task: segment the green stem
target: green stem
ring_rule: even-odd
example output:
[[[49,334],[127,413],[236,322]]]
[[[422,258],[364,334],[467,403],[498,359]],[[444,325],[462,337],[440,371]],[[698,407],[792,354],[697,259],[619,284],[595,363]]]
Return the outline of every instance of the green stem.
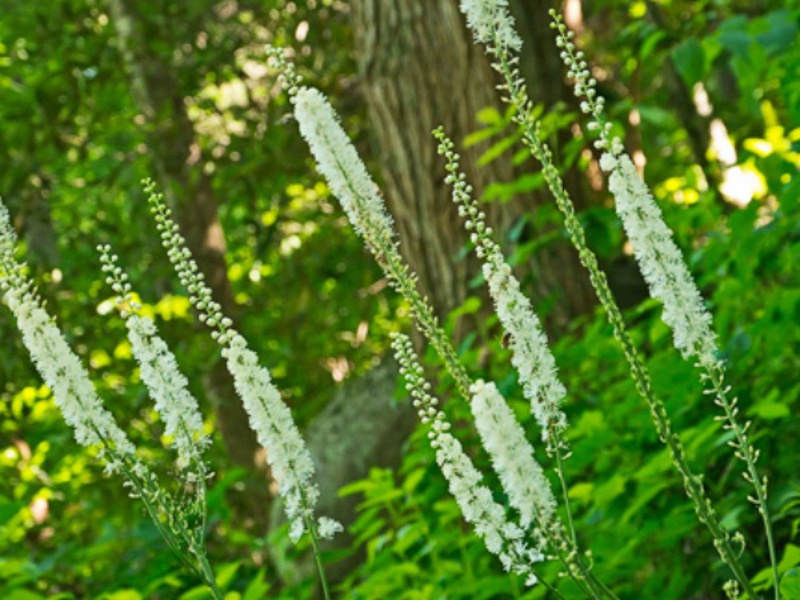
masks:
[[[563,536],[563,525],[556,519],[551,523],[546,525],[548,528],[551,541],[551,545],[567,574],[572,580],[578,588],[587,598],[591,597],[597,599],[597,595],[575,571],[575,565],[577,553],[569,538]]]
[[[779,585],[779,577],[772,525],[767,503],[766,479],[759,474],[756,465],[758,453],[747,439],[747,430],[749,426],[749,421],[742,427],[736,418],[738,411],[736,407],[736,399],[729,401],[724,381],[724,371],[720,365],[703,362],[701,366],[711,383],[713,392],[716,397],[716,402],[723,410],[725,414],[726,428],[734,432],[735,442],[731,442],[735,456],[746,464],[746,470],[743,477],[754,487],[757,496],[749,498],[757,507],[762,520],[767,538],[767,543],[772,573],[775,600],[779,600],[780,596]]]
[[[208,586],[216,600],[224,600],[224,596],[217,583],[215,575],[202,547],[192,547],[192,552],[196,557],[202,574]]]
[[[318,541],[316,529],[312,519],[307,516],[304,519],[309,532],[316,566],[325,600],[330,600],[330,594],[327,580],[322,561]]]
[[[578,556],[579,550],[576,531],[570,504],[566,482],[563,471],[563,459],[561,455],[561,445],[560,440],[557,436],[553,441],[553,446],[556,459],[556,472],[560,482],[566,513],[569,538],[567,543],[571,544],[570,550],[574,553],[576,562],[582,574],[588,589],[594,598],[599,599],[597,590],[588,570]],[[560,435],[554,426],[551,430],[551,435],[556,436]]]
[[[578,547],[576,534],[567,487],[564,475],[560,445],[558,440],[554,440],[554,451],[556,458],[557,465],[556,472],[560,482],[566,511],[568,529],[571,541],[576,549]],[[555,428],[551,428],[552,434],[555,434]]]

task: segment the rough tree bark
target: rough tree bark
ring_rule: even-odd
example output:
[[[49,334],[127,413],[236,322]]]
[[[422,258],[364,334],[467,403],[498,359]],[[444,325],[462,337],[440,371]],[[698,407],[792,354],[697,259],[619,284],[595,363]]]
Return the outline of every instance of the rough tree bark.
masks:
[[[430,133],[440,123],[458,143],[479,127],[475,114],[489,105],[503,110],[496,87],[497,80],[481,47],[474,45],[455,0],[352,0],[352,23],[359,73],[381,170],[384,195],[398,226],[406,257],[420,277],[420,285],[441,317],[462,303],[469,292],[468,282],[480,271],[476,259],[455,260],[466,239],[443,176],[443,168]],[[550,330],[562,329],[573,318],[594,306],[594,297],[572,249],[565,242],[547,244],[524,266],[534,300],[557,296],[547,320]],[[549,2],[520,3],[515,9],[525,43],[524,69],[528,72],[532,98],[548,105],[570,97],[564,93],[558,57],[548,28],[545,39],[540,39],[548,18]],[[463,150],[463,167],[479,195],[491,181],[511,181],[515,175],[510,159],[504,157],[478,169],[477,159],[486,146],[477,146]],[[489,205],[490,217],[499,232],[505,232],[524,214],[551,200],[545,191],[506,203]],[[567,178],[575,203],[584,204],[585,188],[573,173]]]
[[[209,177],[203,171],[193,126],[187,115],[175,72],[167,56],[154,50],[154,43],[164,38],[153,23],[148,22],[146,7],[134,0],[107,0],[119,42],[129,73],[134,98],[149,124],[149,143],[151,156],[162,188],[169,203],[172,207],[188,245],[223,311],[235,321],[238,313],[229,279],[225,260],[226,242],[218,214],[218,206]],[[218,358],[209,368],[206,385],[213,403],[217,420],[228,455],[236,465],[264,473],[265,465],[263,452],[249,426],[247,416],[222,359]],[[260,525],[266,524],[270,497],[264,477],[256,477],[238,499],[240,514]]]

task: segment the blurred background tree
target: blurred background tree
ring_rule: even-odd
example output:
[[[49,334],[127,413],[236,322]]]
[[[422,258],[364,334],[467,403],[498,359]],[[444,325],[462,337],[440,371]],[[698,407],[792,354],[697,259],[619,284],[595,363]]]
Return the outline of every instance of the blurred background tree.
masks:
[[[253,343],[303,426],[325,411],[338,389],[341,404],[385,355],[388,332],[407,325],[406,310],[390,292],[313,168],[264,59],[263,43],[291,46],[303,75],[330,95],[372,166],[400,227],[404,249],[474,372],[497,377],[513,403],[520,398],[450,203],[429,131],[441,122],[466,149],[466,166],[491,206],[513,260],[558,342],[556,355],[573,394],[569,403],[575,456],[567,466],[581,532],[591,543],[606,579],[628,595],[664,598],[710,597],[724,574],[706,566],[711,552],[663,458],[644,410],[633,399],[624,370],[563,235],[533,163],[522,150],[494,91],[489,67],[464,28],[455,0],[54,0],[6,3],[0,16],[0,189],[24,240],[27,259],[54,314],[93,373],[109,406],[154,461],[168,471],[170,458],[156,443],[161,431],[136,375],[124,335],[100,276],[94,245],[112,242],[183,366],[214,430],[211,557],[222,568],[225,588],[246,598],[261,597],[267,586],[292,598],[307,597],[313,584],[304,579],[281,586],[276,559],[266,551],[282,537],[265,538],[271,491],[260,454],[210,341],[198,329],[162,253],[137,182],[144,176],[158,177],[218,298]],[[799,442],[791,416],[798,397],[799,239],[800,52],[797,2],[567,0],[565,14],[593,63],[613,117],[629,129],[627,140],[708,294],[743,402],[756,420],[771,478],[784,569],[800,562],[800,545],[793,546],[800,523],[800,486],[791,457]],[[75,444],[28,360],[7,310],[0,313],[0,592],[4,598],[204,598],[115,479],[104,478],[95,460]],[[673,353],[657,307],[645,301],[591,150],[587,150],[546,23],[550,1],[512,2],[527,49],[523,66],[590,237],[632,318],[657,380],[717,498],[721,498],[727,525],[745,527],[750,548],[762,548],[755,522],[718,443],[719,434],[690,371]],[[425,445],[412,438],[397,469],[377,469],[348,489],[352,503],[360,505],[352,542],[362,564],[343,584],[350,598],[397,597],[502,598],[522,593],[463,531]],[[403,432],[414,424],[400,414]]]

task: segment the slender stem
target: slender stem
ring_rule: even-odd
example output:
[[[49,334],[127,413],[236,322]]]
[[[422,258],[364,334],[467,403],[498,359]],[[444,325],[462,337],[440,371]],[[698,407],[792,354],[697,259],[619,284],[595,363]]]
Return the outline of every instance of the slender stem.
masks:
[[[596,594],[575,571],[574,562],[576,555],[575,547],[571,543],[569,539],[563,536],[563,525],[557,520],[550,525],[549,534],[551,538],[551,544],[557,555],[559,560],[566,570],[566,574],[570,577],[581,592],[587,597],[599,598]]]
[[[558,598],[562,600],[564,600],[564,596],[551,584],[545,580],[541,578],[540,582]]]
[[[202,574],[208,586],[216,600],[224,600],[224,596],[217,583],[215,575],[202,547],[196,547],[192,546],[192,552],[196,557]]]
[[[330,594],[327,580],[322,561],[318,542],[316,529],[312,519],[307,516],[304,519],[309,532],[315,561],[322,589],[325,600],[330,600]]]
[[[587,583],[587,587],[594,598],[599,598],[594,582],[588,570],[578,556],[579,549],[577,540],[577,536],[572,513],[565,479],[563,469],[563,459],[561,455],[561,445],[558,439],[553,439],[553,448],[556,459],[556,472],[560,481],[566,511],[569,539],[568,541],[571,545],[570,551],[574,553],[576,562]],[[551,435],[558,435],[557,428],[553,427],[551,430]]]
[[[595,575],[590,571],[592,570],[587,570],[588,576],[595,585],[600,588],[605,595],[613,600],[619,600],[618,596]]]
[[[578,545],[576,534],[567,487],[564,475],[560,445],[558,444],[558,440],[554,440],[554,452],[556,457],[557,465],[556,472],[560,481],[566,512],[568,529],[572,543],[577,550]]]
[[[724,381],[724,370],[719,364],[710,364],[706,362],[700,364],[712,386],[711,390],[716,398],[715,402],[724,410],[725,428],[733,431],[735,436],[735,442],[730,442],[734,449],[734,455],[746,464],[746,470],[743,476],[754,488],[757,497],[748,499],[755,504],[762,519],[766,535],[772,575],[775,600],[779,600],[780,596],[779,585],[779,577],[772,525],[767,503],[766,478],[762,478],[757,469],[756,464],[758,457],[758,452],[747,439],[747,430],[750,424],[749,420],[743,427],[736,418],[738,411],[736,407],[737,399],[729,400]]]

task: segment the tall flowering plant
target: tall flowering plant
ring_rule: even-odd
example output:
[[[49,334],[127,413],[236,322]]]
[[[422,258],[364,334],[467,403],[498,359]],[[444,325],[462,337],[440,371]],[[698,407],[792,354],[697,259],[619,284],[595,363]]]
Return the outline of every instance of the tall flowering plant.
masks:
[[[609,186],[616,199],[617,210],[636,249],[636,253],[652,295],[664,303],[664,319],[673,330],[676,347],[687,357],[695,357],[719,405],[723,408],[725,427],[734,431],[734,453],[747,464],[745,476],[755,487],[755,501],[762,516],[767,534],[776,598],[778,593],[777,572],[770,521],[766,506],[766,484],[755,469],[757,452],[747,439],[747,423],[743,426],[736,421],[736,400],[730,401],[723,383],[723,369],[716,357],[716,337],[710,327],[711,318],[651,195],[626,154],[620,139],[612,135],[612,125],[603,118],[604,99],[597,94],[595,81],[582,54],[575,49],[574,36],[554,14],[554,28],[558,30],[557,42],[568,68],[568,75],[575,80],[574,91],[581,100],[581,110],[592,117],[589,128],[599,136],[595,146],[602,152],[601,167],[610,174]],[[751,598],[757,597],[728,534],[707,497],[700,478],[689,467],[680,437],[675,433],[665,407],[653,388],[650,375],[628,332],[623,318],[594,253],[589,249],[584,232],[553,160],[551,151],[540,135],[537,117],[518,68],[520,44],[506,0],[461,0],[460,6],[477,41],[484,45],[494,67],[503,79],[504,100],[516,109],[514,120],[520,126],[523,141],[541,165],[544,178],[564,218],[566,228],[610,321],[616,338],[621,344],[639,393],[648,404],[659,436],[668,449],[674,466],[681,476],[698,518],[709,529],[720,557],[735,577],[725,585],[725,593],[735,598],[742,589]],[[734,537],[743,542],[743,537],[737,533]]]
[[[201,454],[207,442],[197,404],[185,388],[185,378],[177,372],[176,363],[149,319],[126,312],[126,322],[134,354],[141,365],[142,378],[148,386],[178,455],[178,465],[186,482],[193,484],[194,494],[173,495],[168,489],[137,455],[135,446],[102,403],[86,370],[68,344],[37,294],[33,283],[25,274],[25,265],[16,259],[17,241],[6,207],[0,201],[0,288],[5,302],[14,315],[24,343],[45,383],[53,392],[56,403],[68,425],[72,426],[77,442],[85,446],[97,448],[108,473],[121,473],[133,497],[139,498],[165,541],[188,567],[199,574],[217,599],[223,598],[205,551],[206,522],[205,483],[207,473]],[[112,287],[135,310],[126,276],[110,254],[108,248],[102,247],[103,268]]]
[[[177,456],[177,474],[190,494],[171,494],[136,454],[136,448],[103,405],[87,373],[39,299],[33,283],[25,276],[25,265],[16,260],[17,241],[5,206],[0,202],[0,292],[15,317],[27,349],[46,384],[53,390],[56,403],[80,444],[97,448],[109,472],[121,472],[134,496],[139,497],[167,543],[188,566],[200,574],[216,599],[224,598],[205,552],[206,520],[206,484],[210,474],[202,455],[209,442],[197,400],[189,393],[187,380],[180,370],[175,356],[158,333],[155,323],[143,313],[126,275],[108,244],[98,248],[105,278],[115,294],[139,371],[165,427],[165,434]],[[328,539],[343,529],[341,524],[325,516],[317,517],[315,508],[319,497],[313,461],[288,407],[284,403],[267,370],[215,301],[162,198],[150,180],[144,185],[166,251],[202,320],[212,328],[212,337],[220,344],[227,366],[260,443],[268,450],[268,459],[290,522],[290,538],[296,543],[304,533],[309,533],[325,598],[330,597],[317,540]]]

